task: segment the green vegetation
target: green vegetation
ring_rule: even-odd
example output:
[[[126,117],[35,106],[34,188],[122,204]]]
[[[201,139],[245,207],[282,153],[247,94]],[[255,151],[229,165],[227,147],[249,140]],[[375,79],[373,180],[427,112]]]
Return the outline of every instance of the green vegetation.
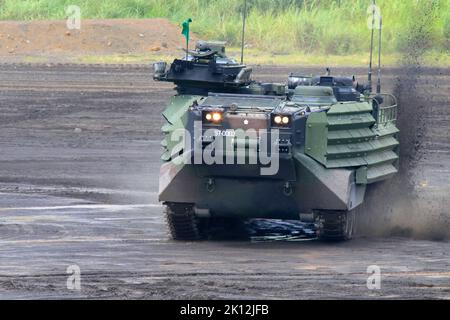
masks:
[[[301,54],[338,55],[361,54],[368,51],[369,30],[367,26],[369,0],[248,0],[249,6],[247,41],[249,47],[275,54]],[[83,18],[142,18],[165,17],[178,23],[190,17],[194,20],[191,29],[202,37],[210,39],[224,40],[234,47],[239,45],[241,30],[241,15],[244,0],[79,0],[0,0],[0,20],[65,19],[65,6],[76,4],[81,7]],[[384,20],[384,53],[393,54],[412,51],[413,59],[417,59],[427,52],[450,54],[450,0],[378,0]]]
[[[339,66],[345,66],[366,67],[368,64],[368,55],[362,53],[353,55],[315,55],[294,53],[294,54],[281,55],[271,54],[257,50],[253,49],[247,51],[245,62],[250,65],[286,65],[319,66],[328,66],[332,67]],[[127,54],[105,55],[88,55],[69,58],[69,61],[75,63],[90,63],[113,64],[125,64],[129,63],[148,64],[149,61],[165,61],[169,63],[173,62],[173,55],[153,53],[151,54]],[[438,67],[450,67],[450,55],[444,55],[441,53],[431,51],[424,55],[421,61],[424,65]],[[397,54],[389,54],[383,56],[383,66],[395,66],[402,57]],[[52,59],[44,57],[30,57],[24,60],[30,62],[51,63]],[[238,58],[241,56],[238,48],[232,48],[227,52],[231,57]]]

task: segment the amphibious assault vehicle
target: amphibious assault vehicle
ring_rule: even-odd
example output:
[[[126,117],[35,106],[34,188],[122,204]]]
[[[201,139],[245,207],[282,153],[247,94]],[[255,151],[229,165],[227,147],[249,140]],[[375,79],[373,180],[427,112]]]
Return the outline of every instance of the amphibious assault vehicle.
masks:
[[[371,92],[371,81],[368,86],[359,85],[354,77],[339,77],[331,75],[329,69],[322,77],[291,74],[285,84],[257,82],[251,79],[252,69],[227,57],[224,44],[215,42],[201,42],[182,59],[176,59],[169,67],[164,61],[154,65],[154,80],[174,82],[176,93],[163,113],[166,122],[162,129],[165,137],[162,143],[164,150],[160,175],[159,198],[166,208],[167,221],[172,237],[177,240],[193,240],[205,238],[215,222],[226,224],[241,218],[298,219],[316,223],[318,239],[333,240],[349,240],[354,233],[357,208],[363,203],[367,186],[391,178],[398,170],[398,146],[396,120],[397,108],[396,99],[391,95]]]

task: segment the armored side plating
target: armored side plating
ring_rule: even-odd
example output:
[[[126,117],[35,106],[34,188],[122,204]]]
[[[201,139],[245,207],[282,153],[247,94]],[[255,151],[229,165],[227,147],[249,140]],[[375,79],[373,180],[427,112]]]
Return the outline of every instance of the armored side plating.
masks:
[[[390,178],[397,173],[398,147],[396,120],[397,105],[394,96],[380,94],[370,95],[370,87],[360,86],[354,77],[333,77],[329,72],[324,76],[290,75],[287,84],[262,83],[251,80],[252,70],[227,57],[224,44],[202,42],[183,59],[174,61],[169,68],[164,62],[155,64],[154,80],[174,82],[177,92],[162,115],[166,121],[163,129],[164,136],[159,200],[165,204],[168,223],[173,239],[186,240],[200,239],[206,236],[212,222],[246,218],[298,219],[315,221],[319,239],[346,240],[352,237],[357,209],[363,202],[367,185]]]

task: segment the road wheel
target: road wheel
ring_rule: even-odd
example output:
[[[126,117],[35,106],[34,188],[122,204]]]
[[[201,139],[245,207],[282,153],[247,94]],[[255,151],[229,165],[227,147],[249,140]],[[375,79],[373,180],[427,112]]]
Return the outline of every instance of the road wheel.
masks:
[[[316,214],[316,221],[317,235],[319,240],[330,241],[344,241],[351,240],[355,232],[356,226],[356,211],[321,211]]]
[[[166,220],[169,230],[172,239],[177,240],[191,241],[200,240],[204,238],[203,228],[202,224],[196,216],[193,209],[193,205],[190,204],[168,203],[165,206],[165,212]]]

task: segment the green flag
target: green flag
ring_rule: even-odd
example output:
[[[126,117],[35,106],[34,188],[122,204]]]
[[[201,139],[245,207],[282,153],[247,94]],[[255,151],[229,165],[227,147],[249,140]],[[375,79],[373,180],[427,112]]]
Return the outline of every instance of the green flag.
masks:
[[[182,23],[183,31],[182,29],[182,34],[186,37],[186,41],[189,42],[190,24],[192,21],[192,20],[190,17],[189,19]]]

